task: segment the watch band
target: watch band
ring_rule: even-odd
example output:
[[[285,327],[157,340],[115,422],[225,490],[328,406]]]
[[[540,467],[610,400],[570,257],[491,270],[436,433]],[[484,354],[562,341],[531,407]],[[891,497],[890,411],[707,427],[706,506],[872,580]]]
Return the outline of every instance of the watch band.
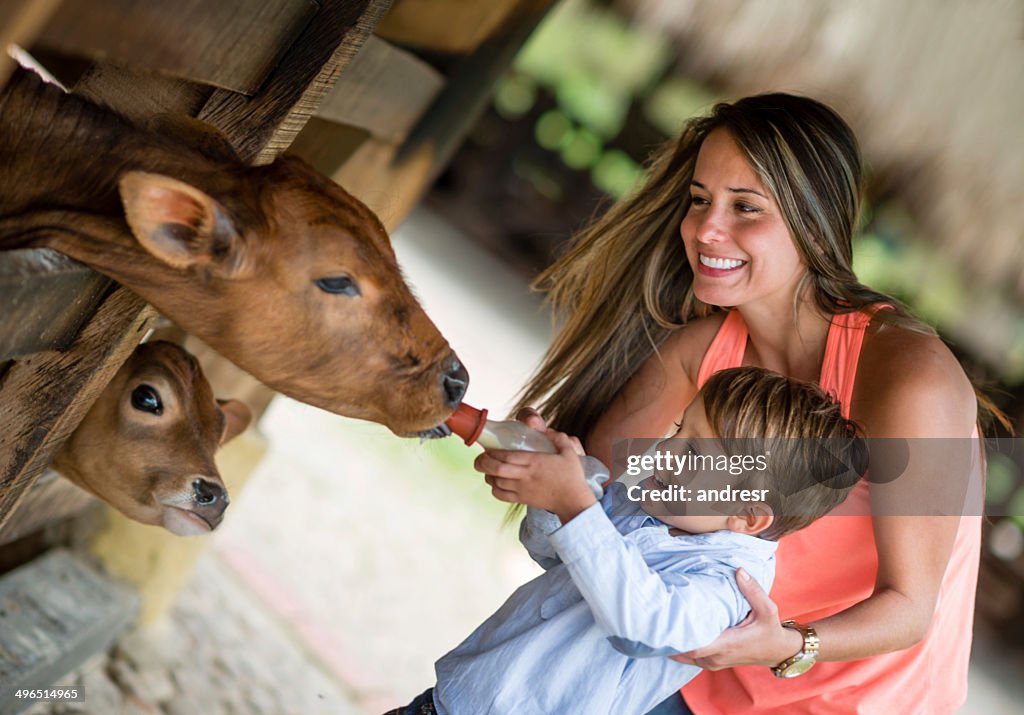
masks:
[[[784,678],[796,677],[808,671],[816,661],[820,645],[820,641],[815,629],[810,626],[804,625],[792,620],[781,622],[783,627],[798,631],[803,639],[803,645],[800,651],[771,668],[772,673],[777,677]]]

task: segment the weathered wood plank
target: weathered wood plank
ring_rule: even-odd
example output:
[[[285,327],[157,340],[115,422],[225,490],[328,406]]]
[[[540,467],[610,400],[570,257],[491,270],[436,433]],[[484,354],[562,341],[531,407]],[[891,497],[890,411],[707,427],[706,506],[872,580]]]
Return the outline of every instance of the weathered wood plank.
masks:
[[[101,391],[143,336],[147,325],[155,314],[138,296],[119,287],[107,297],[69,350],[63,353],[52,351],[39,353],[14,363],[4,376],[0,404],[0,528],[12,513],[25,490],[51,461],[55,452],[80,421]]]
[[[72,516],[89,506],[97,503],[97,499],[71,482],[51,470],[45,470],[25,493],[18,508],[0,529],[0,546],[21,538],[52,523]]]
[[[255,92],[319,9],[316,0],[219,0],[212,2],[205,0],[64,0],[61,9],[46,26],[38,42],[48,49],[128,66],[137,70],[153,70],[247,94]]]
[[[399,145],[372,137],[363,142],[344,164],[329,173],[335,181],[345,187],[377,213],[386,227],[393,228],[403,220],[447,163],[486,106],[492,88],[499,77],[507,70],[519,48],[553,4],[553,0],[523,0],[502,26],[473,55],[460,59],[455,65],[443,90],[404,142]]]
[[[334,125],[318,120],[319,126],[311,126],[299,136],[294,149],[371,208],[389,229],[396,227],[412,209],[449,160],[486,105],[493,85],[510,64],[519,48],[553,4],[553,0],[524,0],[478,51],[455,64],[443,89],[403,142],[388,141],[376,135],[363,139],[356,129]],[[330,148],[335,136],[346,141],[346,150],[332,156]]]
[[[215,92],[198,117],[217,126],[232,140],[243,159],[257,164],[267,163],[288,147],[316,109],[341,72],[360,48],[391,4],[392,0],[321,0],[321,9],[286,53],[256,95],[249,97],[224,90]]]
[[[331,173],[331,179],[344,187],[376,213],[386,228],[390,231],[395,229],[407,216],[433,181],[441,164],[433,146],[424,144],[398,159],[399,146],[370,136],[361,144],[348,161]]]
[[[165,113],[194,115],[205,103],[214,90],[209,86],[186,81],[181,79],[99,63],[92,65],[74,85],[74,93],[115,110],[132,121],[141,124],[152,116]]]
[[[5,51],[8,45],[15,44],[23,47],[31,44],[60,4],[61,0],[0,0],[0,89],[4,86],[10,74],[16,66],[16,62]]]
[[[555,0],[520,0],[514,10],[497,31],[493,32],[474,54],[461,59],[453,67],[445,88],[400,148],[396,160],[399,164],[406,157],[418,153],[426,146],[434,147],[435,161],[432,180],[450,159],[486,106],[495,83],[510,66],[517,52],[553,4]]]
[[[467,2],[463,0],[398,0],[393,8],[381,22],[376,32],[381,37],[389,41],[421,49],[444,53],[461,54],[473,52],[501,26],[525,0],[488,0],[484,2]]]
[[[111,284],[108,279],[80,263],[49,249],[27,249],[0,252],[0,356],[1,361],[45,350],[66,348],[101,301]]]
[[[16,713],[29,705],[14,695],[19,688],[40,688],[50,685],[69,671],[81,665],[93,654],[108,647],[130,625],[138,609],[138,597],[130,587],[100,573],[83,559],[66,550],[54,550],[0,578],[0,684],[0,713]]]
[[[300,156],[325,175],[330,176],[341,166],[350,160],[370,134],[367,130],[312,117],[289,148],[289,152]]]
[[[370,36],[325,97],[315,113],[319,118],[366,129],[375,136],[389,142],[400,142],[405,138],[413,126],[444,86],[444,77],[437,70],[408,52],[396,48],[374,36]]]

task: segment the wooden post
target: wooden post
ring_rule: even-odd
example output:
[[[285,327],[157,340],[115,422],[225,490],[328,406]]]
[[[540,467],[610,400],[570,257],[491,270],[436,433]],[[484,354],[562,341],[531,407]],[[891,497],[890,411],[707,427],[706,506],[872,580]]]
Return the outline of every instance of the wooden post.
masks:
[[[205,0],[63,0],[60,10],[47,25],[39,40],[41,46],[64,53],[131,68],[138,71],[152,71],[247,94],[255,94],[318,11],[317,0],[218,0],[212,3]]]
[[[106,299],[67,352],[48,351],[39,353],[14,363],[3,379],[3,398],[0,402],[0,528],[12,512],[24,492],[48,465],[59,447],[80,421],[117,370],[142,338],[148,324],[155,314],[141,299],[126,289],[118,288]]]
[[[490,90],[510,65],[519,49],[553,4],[553,0],[521,0],[502,17],[503,23],[486,38],[475,52],[455,62],[444,87],[402,143],[397,143],[375,136],[364,141],[345,163],[332,172],[332,179],[345,187],[377,213],[389,229],[398,225],[421,198],[454,153],[485,108],[490,96]]]
[[[198,116],[220,128],[231,139],[242,158],[255,164],[267,163],[288,147],[316,109],[341,72],[360,48],[391,4],[391,0],[321,0],[321,9],[285,55],[257,93],[250,97],[222,90],[215,92]]]
[[[138,599],[131,589],[99,572],[82,558],[66,550],[55,550],[32,562],[0,577],[0,683],[0,713],[17,713],[29,706],[28,701],[15,695],[19,689],[44,688],[84,662],[93,654],[109,647],[129,623],[136,612]],[[80,705],[89,694],[77,699]]]
[[[68,348],[110,289],[111,281],[78,262],[52,250],[29,250],[7,251],[0,253],[0,304],[3,308],[3,318],[0,322],[0,362],[46,350]]]

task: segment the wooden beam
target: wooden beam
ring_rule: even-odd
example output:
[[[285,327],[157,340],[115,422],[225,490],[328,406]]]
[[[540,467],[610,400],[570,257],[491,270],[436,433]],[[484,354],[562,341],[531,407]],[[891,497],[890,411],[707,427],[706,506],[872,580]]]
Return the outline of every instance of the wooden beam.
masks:
[[[130,625],[138,609],[138,598],[130,587],[103,574],[81,557],[60,548],[0,578],[0,687],[0,713],[17,713],[29,704],[15,695],[19,688],[45,688],[71,670],[81,665],[97,652],[106,649]],[[89,694],[85,692],[78,702],[82,703]]]
[[[26,492],[17,509],[0,530],[0,546],[30,534],[48,525],[75,515],[87,507],[98,503],[97,499],[68,480],[51,470],[46,470]]]
[[[356,150],[347,162],[331,174],[331,178],[363,202],[377,215],[388,230],[392,231],[405,219],[430,185],[440,164],[434,146],[422,143],[415,151],[404,154],[401,161],[397,160],[399,146],[370,136]]]
[[[67,348],[109,290],[111,281],[80,263],[50,249],[26,249],[0,252],[0,304],[3,308],[3,318],[0,322],[0,362],[40,351]]]
[[[136,123],[142,124],[154,115],[166,113],[194,115],[200,110],[214,90],[208,86],[148,72],[99,63],[91,66],[75,84],[73,92],[114,110]]]
[[[520,0],[515,9],[498,30],[491,34],[475,53],[459,60],[449,74],[449,80],[445,88],[400,148],[395,160],[399,164],[407,157],[420,154],[425,147],[431,147],[435,163],[429,180],[432,181],[446,164],[484,110],[490,98],[493,87],[510,66],[519,50],[556,0]]]
[[[250,97],[224,90],[216,91],[199,114],[199,118],[216,125],[231,139],[242,158],[254,164],[268,163],[289,146],[316,109],[341,72],[358,51],[391,4],[392,0],[321,0],[321,9],[286,53],[257,93]]]
[[[456,62],[444,87],[404,141],[390,141],[377,135],[364,138],[364,130],[332,124],[317,118],[299,138],[295,148],[304,157],[366,204],[377,214],[388,229],[393,229],[406,217],[450,159],[486,106],[492,86],[511,63],[517,51],[551,6],[554,0],[523,0],[503,25],[472,55]],[[333,99],[325,101],[321,116],[331,113]],[[344,144],[345,150],[331,155],[331,147]],[[340,101],[344,77],[336,90]],[[375,43],[368,43],[371,53]]]
[[[324,175],[331,176],[342,166],[353,157],[365,140],[371,136],[367,130],[312,117],[289,148],[289,152],[297,155],[304,159]]]
[[[96,313],[67,352],[42,352],[14,363],[4,376],[2,399],[0,403],[0,528],[12,513],[25,491],[52,460],[56,451],[78,424],[117,370],[142,338],[148,324],[156,313],[138,297],[124,288],[117,288],[105,299]]]
[[[389,142],[401,142],[444,86],[444,77],[436,69],[409,53],[371,35],[325,97],[316,112],[318,118],[368,130],[374,136]]]
[[[473,52],[504,23],[524,0],[489,0],[475,3],[464,0],[398,0],[394,7],[382,21],[377,31],[378,35],[392,42],[441,53],[464,54]]]
[[[486,106],[493,86],[510,65],[517,51],[553,4],[553,0],[523,0],[499,31],[495,32],[472,56],[465,57],[456,63],[444,88],[404,142],[398,145],[372,136],[363,142],[343,165],[331,172],[332,178],[369,206],[389,229],[396,227],[412,209],[446,165]]]
[[[179,0],[155,2],[151,0],[64,0],[61,9],[47,25],[38,42],[43,48],[142,70],[157,71],[192,81],[198,81],[245,94],[254,94],[319,9],[316,0],[216,0]]]

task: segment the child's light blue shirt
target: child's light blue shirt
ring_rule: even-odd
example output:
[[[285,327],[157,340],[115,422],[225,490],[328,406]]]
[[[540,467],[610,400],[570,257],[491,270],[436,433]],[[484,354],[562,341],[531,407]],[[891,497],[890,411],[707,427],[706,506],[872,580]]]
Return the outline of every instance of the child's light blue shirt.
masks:
[[[745,617],[750,607],[736,586],[735,570],[741,566],[768,591],[774,575],[775,542],[729,531],[672,537],[665,524],[641,511],[639,504],[626,499],[625,487],[615,482],[601,500],[549,536],[527,535],[523,542],[547,571],[520,588],[459,646],[436,662],[435,708],[442,715],[598,715],[605,713],[642,715],[698,674],[699,668],[678,663],[666,656],[705,646]]]

